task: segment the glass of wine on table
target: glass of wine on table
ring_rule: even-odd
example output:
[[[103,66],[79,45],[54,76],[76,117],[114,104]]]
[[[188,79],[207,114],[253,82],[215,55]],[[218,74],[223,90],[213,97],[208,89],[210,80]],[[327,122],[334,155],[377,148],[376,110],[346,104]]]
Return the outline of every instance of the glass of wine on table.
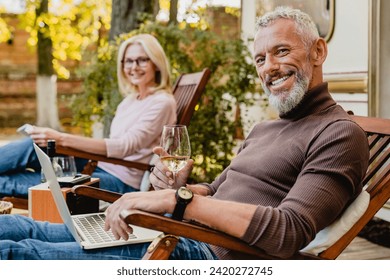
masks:
[[[191,150],[189,137],[186,125],[166,125],[163,129],[161,140],[161,147],[165,150],[166,154],[162,155],[160,159],[165,166],[172,172],[173,176],[173,180],[175,180],[177,171],[178,172],[185,166],[191,155]]]

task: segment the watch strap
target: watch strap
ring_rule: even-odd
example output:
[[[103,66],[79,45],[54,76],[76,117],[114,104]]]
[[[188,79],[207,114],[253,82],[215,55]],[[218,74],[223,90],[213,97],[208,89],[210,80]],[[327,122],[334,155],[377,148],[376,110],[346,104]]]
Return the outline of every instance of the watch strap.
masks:
[[[183,219],[184,214],[187,204],[187,203],[180,202],[178,201],[175,206],[174,210],[172,214],[172,219],[180,221],[184,220]]]
[[[185,187],[180,187],[176,192],[175,196],[176,198],[176,204],[174,210],[172,214],[172,219],[180,221],[183,220],[185,210],[188,204],[192,201],[193,195],[193,194],[190,190]],[[185,195],[182,197],[183,194],[187,194]],[[190,196],[186,195],[190,194]]]

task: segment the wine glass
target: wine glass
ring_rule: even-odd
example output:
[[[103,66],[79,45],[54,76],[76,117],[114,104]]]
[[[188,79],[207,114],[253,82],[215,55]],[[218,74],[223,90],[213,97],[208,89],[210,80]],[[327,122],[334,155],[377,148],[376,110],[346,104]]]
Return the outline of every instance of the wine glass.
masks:
[[[58,176],[56,177],[60,177],[64,176],[65,177],[73,177],[75,176],[77,172],[76,167],[75,160],[73,156],[60,156],[53,158],[53,162],[55,158],[57,163],[58,163],[62,170],[62,175],[63,176]]]
[[[59,179],[65,177],[69,177],[73,178],[77,173],[77,171],[74,157],[72,156],[55,156],[50,158],[51,160],[52,166],[56,176]],[[42,168],[41,175],[41,183],[46,182],[46,179]]]
[[[186,125],[165,125],[162,133],[160,146],[164,149],[167,154],[160,157],[160,159],[165,166],[172,172],[173,176],[174,182],[176,178],[176,173],[182,169],[186,164],[189,159],[191,154],[191,150],[189,137]]]

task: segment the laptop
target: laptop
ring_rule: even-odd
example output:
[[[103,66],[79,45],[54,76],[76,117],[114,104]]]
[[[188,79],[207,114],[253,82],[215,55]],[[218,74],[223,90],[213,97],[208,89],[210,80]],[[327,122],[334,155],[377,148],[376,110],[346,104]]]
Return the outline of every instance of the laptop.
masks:
[[[104,227],[105,213],[95,213],[89,214],[71,215],[64,197],[62,194],[59,183],[55,174],[49,157],[34,143],[34,148],[37,155],[47,181],[59,213],[63,221],[75,239],[83,249],[91,249],[109,247],[139,243],[149,242],[161,234],[161,232],[132,225],[130,225],[133,229],[133,234],[130,235],[127,241],[122,239],[116,240],[110,230],[105,232]]]

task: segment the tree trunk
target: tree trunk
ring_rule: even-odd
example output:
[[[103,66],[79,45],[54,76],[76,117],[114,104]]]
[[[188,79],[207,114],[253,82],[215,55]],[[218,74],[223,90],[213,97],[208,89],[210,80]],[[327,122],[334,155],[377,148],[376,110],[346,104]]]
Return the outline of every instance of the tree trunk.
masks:
[[[50,127],[59,130],[61,129],[58,112],[57,101],[57,84],[56,82],[57,78],[54,72],[53,66],[52,43],[50,37],[45,36],[44,32],[49,28],[47,24],[38,22],[36,23],[39,27],[37,37],[38,37],[37,48],[38,63],[36,88],[37,94],[37,125]],[[36,10],[36,15],[37,19],[41,15],[48,12],[48,0],[42,0],[39,7]]]
[[[37,117],[38,115],[37,122],[38,126],[50,127],[57,130],[62,130],[61,123],[60,125],[59,119],[57,99],[57,82],[56,84],[57,76],[52,74],[51,76],[45,75],[37,75]]]
[[[111,41],[116,39],[114,38],[123,33],[127,33],[139,27],[140,21],[139,17],[142,13],[146,13],[155,17],[157,13],[156,5],[156,1],[158,4],[158,0],[152,0],[147,1],[143,0],[112,0],[112,10],[111,27],[109,35],[109,40]]]
[[[169,19],[169,23],[176,24],[177,22],[177,14],[178,0],[171,0],[170,3],[170,8]]]

